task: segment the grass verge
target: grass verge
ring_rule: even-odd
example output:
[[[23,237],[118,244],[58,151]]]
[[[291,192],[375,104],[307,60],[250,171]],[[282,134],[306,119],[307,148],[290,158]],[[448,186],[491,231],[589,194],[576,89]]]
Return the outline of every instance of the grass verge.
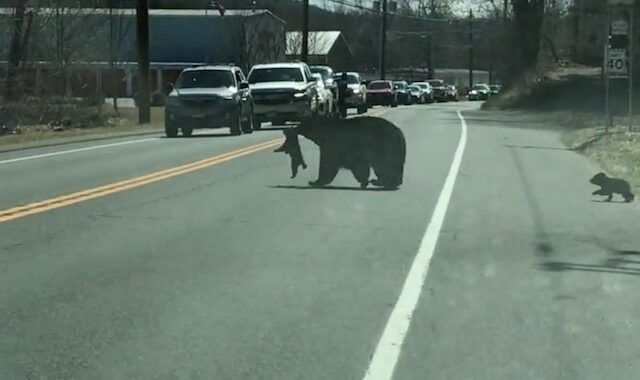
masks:
[[[56,130],[46,125],[40,125],[20,126],[20,134],[12,134],[0,135],[0,146],[58,139],[105,136],[104,137],[123,135],[139,132],[141,133],[159,131],[163,130],[164,116],[164,108],[160,107],[151,107],[151,123],[143,125],[137,124],[138,116],[137,108],[121,108],[118,113],[113,115],[109,120],[108,126],[77,128],[72,127]]]
[[[589,127],[571,130],[567,130],[562,137],[563,143],[570,148],[587,156],[599,164],[609,176],[622,178],[630,182],[636,194],[640,194],[640,133],[629,133],[627,127],[617,126],[606,133],[602,127]]]

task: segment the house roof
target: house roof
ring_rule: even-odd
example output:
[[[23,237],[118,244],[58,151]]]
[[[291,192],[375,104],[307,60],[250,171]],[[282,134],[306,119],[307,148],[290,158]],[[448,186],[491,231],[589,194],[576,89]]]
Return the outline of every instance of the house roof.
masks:
[[[327,55],[333,47],[336,42],[339,38],[343,38],[341,31],[310,31],[308,37],[308,55]],[[286,33],[286,55],[297,55],[301,54],[301,50],[302,32],[298,31],[291,31]]]

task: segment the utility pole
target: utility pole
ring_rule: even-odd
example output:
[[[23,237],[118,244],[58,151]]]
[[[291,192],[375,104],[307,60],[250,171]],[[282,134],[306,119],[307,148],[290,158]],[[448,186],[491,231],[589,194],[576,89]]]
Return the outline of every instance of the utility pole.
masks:
[[[109,86],[112,93],[112,97],[113,107],[114,111],[118,112],[118,91],[116,79],[115,58],[116,55],[114,45],[114,22],[113,17],[114,3],[113,5],[114,0],[109,0],[109,40],[110,62],[110,79]]]
[[[386,46],[387,10],[387,0],[382,0],[382,18],[381,27],[380,58],[380,63],[379,67],[380,73],[379,73],[381,81],[385,79],[385,56]]]
[[[301,59],[304,63],[308,61],[308,45],[309,23],[309,0],[303,0],[303,21],[302,40]]]
[[[473,87],[473,13],[471,9],[469,12],[469,19],[468,26],[469,32],[468,37],[469,61],[468,66],[469,64],[469,88]]]
[[[434,68],[432,50],[432,37],[430,29],[427,33],[426,37],[427,47],[427,57],[428,79],[434,79],[435,74],[434,72]]]
[[[137,99],[139,124],[150,123],[150,98],[149,67],[149,25],[148,4],[147,0],[137,0],[136,9],[137,38],[138,60],[138,90]]]

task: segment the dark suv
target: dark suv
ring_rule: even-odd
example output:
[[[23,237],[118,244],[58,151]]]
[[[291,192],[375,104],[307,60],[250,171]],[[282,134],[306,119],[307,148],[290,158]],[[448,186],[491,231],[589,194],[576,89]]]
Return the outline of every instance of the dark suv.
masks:
[[[175,83],[165,105],[165,132],[167,137],[176,137],[180,128],[183,136],[191,136],[194,129],[229,127],[231,135],[238,135],[242,132],[251,133],[253,129],[253,103],[250,90],[243,73],[239,67],[231,65],[216,65],[214,66],[203,66],[184,69]]]
[[[408,89],[408,83],[405,81],[394,81],[393,83],[397,94],[398,102],[402,104],[408,105],[412,104],[412,98],[411,94]]]
[[[445,82],[443,80],[439,79],[432,79],[427,81],[431,86],[433,90],[433,95],[435,100],[438,101],[447,101],[446,86]]]

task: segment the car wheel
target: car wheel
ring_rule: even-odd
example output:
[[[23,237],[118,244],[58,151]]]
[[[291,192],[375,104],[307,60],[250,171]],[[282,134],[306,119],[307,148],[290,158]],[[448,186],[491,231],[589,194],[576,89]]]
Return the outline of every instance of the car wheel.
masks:
[[[230,133],[232,136],[236,136],[241,134],[242,126],[242,117],[240,113],[238,113],[238,114],[230,127]]]
[[[259,130],[262,128],[262,124],[264,121],[264,120],[258,117],[255,117],[253,120],[253,129],[254,131]]]
[[[193,130],[193,128],[191,127],[182,127],[181,129],[183,137],[188,137],[192,136]]]
[[[170,138],[174,138],[177,137],[178,133],[178,128],[170,123],[165,123],[165,133],[166,137]]]
[[[253,132],[254,128],[254,125],[253,114],[251,110],[246,120],[242,123],[242,132],[246,134],[249,134]]]

